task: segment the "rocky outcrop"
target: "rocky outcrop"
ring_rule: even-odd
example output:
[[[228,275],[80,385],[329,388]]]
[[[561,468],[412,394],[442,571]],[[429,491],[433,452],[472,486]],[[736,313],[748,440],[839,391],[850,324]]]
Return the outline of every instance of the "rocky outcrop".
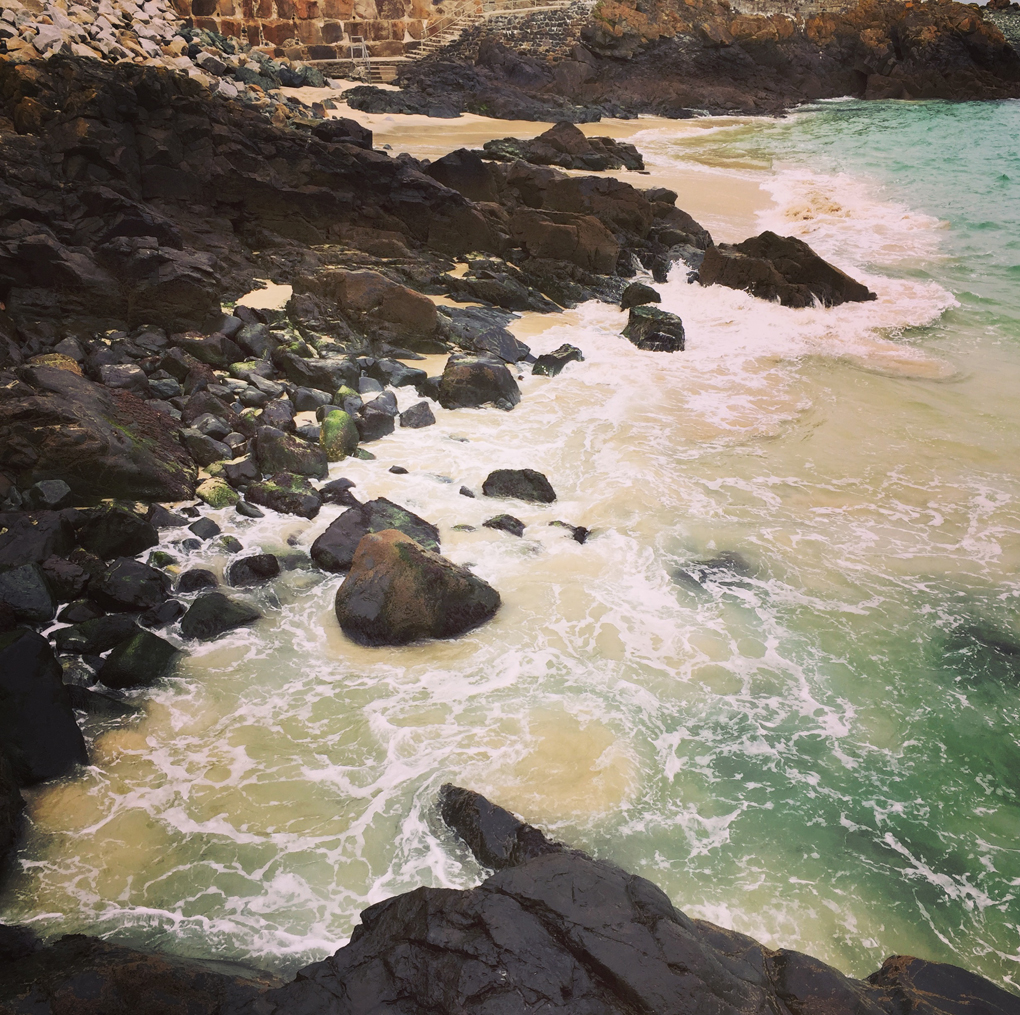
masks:
[[[500,594],[483,580],[416,542],[402,532],[390,529],[364,536],[358,546],[350,571],[335,595],[335,612],[343,632],[353,640],[366,645],[398,645],[428,639],[454,637],[480,625],[492,617],[500,606]]]
[[[1020,999],[976,975],[949,965],[895,955],[867,980],[853,979],[809,955],[783,949],[771,950],[747,936],[685,915],[650,881],[547,839],[541,832],[475,793],[444,785],[439,800],[440,815],[494,874],[472,890],[420,888],[365,909],[349,944],[325,960],[304,968],[293,982],[225,1015],[283,1015],[289,1013],[363,1015],[383,1009],[398,997],[403,1015],[423,1015],[437,1011],[479,1015],[498,1011],[617,1015],[747,1015],[750,1011],[796,1015],[885,1015],[909,1011],[919,1015],[1016,1015]]]
[[[825,307],[837,306],[843,303],[876,300],[875,293],[820,257],[803,241],[794,237],[781,237],[769,230],[735,245],[724,244],[709,247],[699,270],[699,282],[703,285],[721,284],[730,288],[744,290],[762,299],[775,300],[788,307],[806,307],[819,303]]]
[[[547,477],[538,471],[530,469],[500,469],[490,472],[483,484],[483,493],[490,497],[511,498],[538,503],[551,503],[556,500],[556,494]]]
[[[516,381],[501,359],[485,353],[474,354],[462,353],[452,355],[446,363],[439,387],[438,398],[441,405],[447,409],[474,407],[490,404],[507,412],[520,402],[521,396]]]
[[[495,139],[484,143],[482,151],[477,153],[480,157],[505,162],[523,161],[539,165],[551,165],[566,169],[586,171],[601,171],[617,169],[643,170],[644,159],[635,146],[607,137],[588,137],[572,123],[560,122],[532,140],[524,141],[514,138]]]
[[[630,309],[628,323],[623,333],[637,348],[648,351],[667,352],[683,351],[685,347],[685,332],[681,318],[671,313],[661,310],[656,307],[643,304]]]

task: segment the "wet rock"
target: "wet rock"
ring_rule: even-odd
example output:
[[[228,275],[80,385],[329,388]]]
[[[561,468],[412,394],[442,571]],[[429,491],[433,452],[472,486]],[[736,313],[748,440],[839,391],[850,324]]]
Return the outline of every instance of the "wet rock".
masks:
[[[712,557],[694,561],[671,572],[674,580],[698,589],[710,581],[717,584],[744,584],[747,580],[757,576],[758,570],[744,555],[736,551],[725,550]]]
[[[249,454],[223,462],[221,466],[223,477],[234,489],[243,489],[252,482],[257,481],[261,475],[254,457]]]
[[[820,257],[803,241],[794,237],[781,237],[769,230],[738,244],[722,244],[708,248],[699,271],[699,282],[703,285],[721,284],[730,288],[744,290],[762,299],[775,300],[788,307],[809,307],[818,302],[827,307],[853,302],[874,300],[878,297],[866,287]]]
[[[165,676],[170,670],[180,651],[172,644],[147,630],[139,629],[128,639],[116,646],[106,658],[98,672],[99,681],[110,688],[123,689],[152,685]]]
[[[172,511],[160,504],[155,504],[150,507],[146,517],[148,521],[157,529],[182,527],[187,523],[187,519],[182,515]]]
[[[471,407],[492,404],[507,412],[520,402],[520,392],[514,377],[501,360],[491,355],[461,353],[452,355],[446,363],[437,398],[443,407],[449,409]]]
[[[115,614],[82,621],[58,630],[53,635],[55,644],[59,652],[95,656],[110,650],[133,635],[137,628],[134,616],[123,614]]]
[[[224,535],[219,541],[219,545],[225,552],[233,554],[239,552],[243,549],[243,545],[236,537],[229,535]]]
[[[0,603],[4,603],[10,608],[17,619],[31,623],[44,623],[55,617],[56,605],[44,572],[40,565],[32,563],[23,565],[0,573]]]
[[[207,588],[215,588],[219,583],[215,575],[211,570],[200,568],[195,568],[182,573],[177,581],[176,590],[177,594],[186,595]]]
[[[262,426],[256,434],[255,443],[256,460],[262,473],[271,476],[282,473],[288,473],[320,479],[325,479],[328,473],[328,461],[324,450],[274,428]]]
[[[220,477],[212,477],[200,483],[196,488],[195,492],[196,496],[213,509],[222,509],[236,504],[239,498],[237,493],[226,480]]]
[[[287,399],[281,398],[270,401],[265,405],[258,421],[262,427],[272,427],[285,432],[292,432],[295,428],[294,420],[295,410],[293,403]]]
[[[536,360],[532,368],[532,373],[540,375],[557,376],[565,367],[568,363],[583,361],[584,357],[580,350],[575,346],[565,343],[551,353],[541,355]]]
[[[580,544],[584,544],[592,531],[583,526],[575,526],[567,522],[557,520],[549,523],[550,526],[560,527],[566,529],[574,540]]]
[[[31,631],[16,629],[0,635],[0,738],[19,785],[30,785],[65,774],[75,765],[87,763],[85,743],[76,722],[62,678],[62,670],[45,638]]]
[[[359,503],[350,491],[356,484],[346,478],[339,478],[323,485],[319,491],[323,503],[332,503],[347,506],[359,506]]]
[[[311,548],[312,561],[325,570],[336,572],[347,570],[351,566],[358,546],[363,537],[369,533],[392,529],[402,532],[427,549],[438,552],[440,548],[439,531],[435,526],[415,514],[385,498],[380,498],[361,504],[357,504],[341,514],[314,542]]]
[[[191,523],[188,528],[194,535],[203,540],[208,540],[221,533],[221,528],[216,522],[207,517],[202,517]]]
[[[4,753],[0,750],[0,870],[6,869],[9,857],[16,843],[19,834],[24,803],[13,768]],[[9,953],[10,945],[0,937],[0,957]]]
[[[476,495],[471,489],[466,486],[461,486],[459,490],[459,494],[463,496],[467,497],[471,499],[475,499]]]
[[[246,603],[231,599],[219,592],[211,592],[202,595],[192,603],[181,622],[181,632],[184,637],[190,639],[210,640],[238,627],[250,625],[262,617],[259,611]]]
[[[320,444],[329,462],[341,461],[355,451],[361,438],[354,420],[348,413],[340,409],[334,409],[323,416],[319,437]]]
[[[0,515],[0,526],[6,530],[0,534],[0,568],[16,567],[28,563],[41,563],[53,556],[66,556],[75,545],[75,532],[70,520],[63,512],[48,512],[34,513],[11,512]]]
[[[183,428],[180,433],[181,441],[189,454],[198,464],[204,468],[215,462],[232,459],[233,453],[228,445],[205,434],[194,428]]]
[[[482,624],[494,615],[500,604],[499,594],[480,578],[420,545],[402,532],[389,529],[364,536],[358,546],[350,571],[337,592],[334,608],[342,629],[352,640],[369,645],[404,644],[422,639],[454,637]]]
[[[643,158],[635,146],[607,137],[588,137],[572,123],[561,121],[534,139],[527,141],[511,138],[496,139],[486,142],[483,147],[485,157],[505,162],[520,160],[538,165],[552,165],[566,169],[588,171],[601,171],[624,168],[634,170],[644,170]]]
[[[170,341],[197,360],[210,366],[222,368],[243,359],[243,353],[237,344],[222,334],[217,333],[207,336],[194,332],[187,332],[170,335]]]
[[[253,483],[246,489],[245,498],[250,503],[269,508],[280,513],[291,514],[307,518],[314,518],[320,510],[322,501],[320,494],[310,483],[306,477],[287,473],[279,473],[263,481]]]
[[[531,469],[499,469],[490,473],[483,484],[483,492],[485,496],[494,497],[511,498],[540,503],[550,503],[556,500],[556,495],[547,478],[541,473]]]
[[[227,582],[234,587],[258,584],[270,580],[280,574],[280,562],[274,554],[258,554],[239,559],[232,563],[227,571]]]
[[[376,359],[368,369],[368,374],[384,385],[389,385],[393,387],[412,386],[417,387],[427,376],[424,370],[409,366],[397,360],[383,358]]]
[[[428,401],[421,401],[410,407],[399,415],[400,427],[416,429],[425,427],[435,424],[436,419]]]
[[[329,404],[333,393],[304,387],[298,387],[293,394],[294,409],[298,412],[310,411],[314,412],[321,406]]]
[[[312,128],[313,135],[323,141],[333,143],[352,144],[370,151],[373,145],[373,132],[354,119],[343,117],[326,119]],[[309,83],[302,80],[302,84]]]
[[[512,515],[506,514],[500,514],[487,520],[482,523],[484,527],[504,531],[518,537],[523,537],[525,526],[523,522]]]
[[[661,296],[656,290],[646,284],[635,282],[627,286],[621,298],[620,309],[627,310],[637,306],[661,302]]]
[[[299,386],[320,390],[331,395],[344,385],[355,386],[361,373],[356,361],[348,358],[322,359],[307,359],[282,350],[274,355],[274,362],[290,381]]]
[[[366,442],[374,441],[394,432],[395,426],[393,414],[369,403],[363,406],[355,418],[356,427],[361,441]]]
[[[166,416],[154,411],[130,392],[110,389],[62,369],[41,366],[25,368],[22,373],[29,389],[0,398],[0,469],[23,490],[42,480],[59,479],[70,485],[76,503],[94,503],[102,498],[113,498],[172,501],[189,498],[194,491],[195,469],[190,457],[174,438]]]
[[[158,606],[144,612],[138,617],[138,621],[141,626],[148,628],[159,628],[168,626],[174,623],[182,617],[187,608],[177,600],[169,599]]]
[[[518,340],[504,326],[517,315],[491,308],[474,307],[468,308],[444,308],[441,311],[446,329],[456,344],[466,350],[490,354],[508,363],[516,363],[528,357],[530,349],[526,344]]]
[[[108,364],[100,366],[100,377],[103,384],[108,387],[132,392],[142,398],[147,398],[149,394],[149,386],[147,376],[141,368],[132,364]]]
[[[61,623],[73,625],[103,616],[104,612],[96,603],[88,599],[79,599],[69,603],[58,613],[57,618]]]
[[[683,351],[685,347],[685,334],[682,320],[675,315],[651,306],[643,305],[630,308],[628,324],[622,333],[638,348],[647,351],[668,352]]]
[[[64,558],[54,556],[45,560],[41,566],[46,582],[56,602],[68,602],[77,598],[83,593],[91,578],[91,574],[78,564]]]
[[[125,702],[82,685],[68,684],[68,694],[72,707],[89,715],[105,719],[117,719],[138,714],[139,709]]]
[[[129,557],[120,557],[100,575],[92,579],[89,586],[89,596],[105,609],[112,612],[140,612],[157,606],[170,596],[170,579],[164,572]]]
[[[129,510],[117,506],[100,509],[78,532],[78,542],[85,550],[104,560],[124,556],[134,556],[159,543],[159,536],[152,523]]]
[[[73,502],[73,494],[69,485],[60,479],[51,479],[38,482],[32,485],[24,494],[24,506],[30,510],[37,511],[55,511],[68,506]]]
[[[257,507],[244,501],[239,501],[235,506],[238,513],[245,517],[256,519],[265,517],[263,512]]]

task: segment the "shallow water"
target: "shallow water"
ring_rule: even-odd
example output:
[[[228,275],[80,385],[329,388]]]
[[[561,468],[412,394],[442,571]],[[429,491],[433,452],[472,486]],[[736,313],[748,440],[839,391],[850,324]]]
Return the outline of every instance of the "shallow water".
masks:
[[[755,204],[756,226],[799,235],[879,293],[876,303],[790,311],[729,290],[688,285],[680,271],[662,288],[664,306],[683,315],[689,347],[675,356],[639,352],[618,335],[626,315],[601,304],[514,325],[539,354],[571,340],[586,354],[556,379],[522,376],[523,403],[512,412],[436,410],[438,425],[378,441],[375,461],[335,465],[363,497],[387,495],[440,525],[444,552],[497,586],[505,604],[493,622],[457,641],[397,649],[360,649],[340,635],[330,607],[340,579],[295,565],[273,589],[255,593],[267,616],[258,627],[195,649],[174,680],[141,698],[146,718],[120,728],[94,727],[93,764],[80,778],[31,793],[32,830],[0,913],[50,932],[82,930],[191,955],[210,953],[289,971],[343,943],[365,905],[422,884],[472,886],[481,871],[433,813],[436,790],[447,779],[482,791],[574,844],[651,877],[685,910],[866,975],[894,951],[959,963],[1018,990],[1020,853],[1020,625],[1017,621],[1020,469],[1015,452],[1020,376],[1020,104],[825,103],[779,120],[630,125],[655,177],[714,178],[714,206],[704,220],[723,238],[735,238],[748,212],[748,187],[772,196]],[[303,551],[339,511],[329,507],[315,520],[222,518],[250,550]],[[492,468],[528,466],[548,474],[560,499],[546,507],[463,498]],[[508,509],[528,524],[523,540],[492,530],[452,531]],[[583,547],[548,523],[559,518],[594,530]],[[726,220],[726,187],[742,196]]]

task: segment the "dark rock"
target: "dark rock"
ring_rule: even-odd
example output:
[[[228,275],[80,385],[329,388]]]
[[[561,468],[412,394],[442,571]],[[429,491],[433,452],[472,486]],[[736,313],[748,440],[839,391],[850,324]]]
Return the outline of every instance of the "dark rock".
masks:
[[[675,315],[651,306],[643,305],[630,308],[628,323],[623,333],[637,348],[648,351],[667,352],[683,351],[685,347],[685,335],[682,320]]]
[[[124,614],[114,614],[83,621],[56,631],[53,636],[58,651],[65,653],[75,653],[85,655],[98,655],[113,648],[133,635],[137,628],[135,618]]]
[[[393,474],[402,475],[408,474],[408,470],[402,466],[395,465],[390,467],[388,471]]]
[[[588,271],[604,275],[614,272],[622,248],[612,231],[594,215],[562,211],[549,211],[520,206],[509,219],[510,236],[530,257],[568,262]]]
[[[206,540],[220,534],[222,530],[216,522],[207,517],[202,517],[188,525],[188,529],[196,536],[201,539]]]
[[[69,684],[67,688],[69,699],[73,708],[89,715],[105,719],[116,719],[138,714],[139,710],[133,706],[113,697],[80,685]]]
[[[805,307],[814,305],[816,301],[827,307],[836,306],[845,302],[874,300],[878,297],[863,285],[822,259],[803,241],[794,237],[781,237],[769,230],[736,245],[721,244],[708,249],[699,271],[699,282],[703,285],[721,284],[730,288],[744,290],[760,298],[778,301],[788,307]]]
[[[360,409],[354,420],[359,435],[362,442],[371,442],[394,432],[395,426],[393,414],[369,403]]]
[[[556,495],[548,480],[542,473],[529,469],[499,469],[490,473],[483,484],[483,494],[491,497],[514,498],[531,502],[550,503],[556,500]]]
[[[373,135],[371,130],[365,127],[357,121],[350,118],[340,117],[325,120],[312,128],[312,134],[321,140],[332,143],[352,144],[370,151],[373,146]]]
[[[636,306],[661,302],[661,296],[656,290],[645,284],[636,282],[627,286],[622,296],[620,304],[622,310],[628,310]]]
[[[490,354],[508,363],[516,363],[528,357],[530,348],[511,334],[504,325],[516,316],[490,308],[475,307],[469,308],[452,308],[444,307],[441,311],[448,331],[456,344],[466,350]]]
[[[344,478],[339,478],[323,485],[319,491],[323,503],[333,503],[350,507],[359,506],[359,503],[350,491],[356,485],[351,480]]]
[[[569,531],[572,538],[580,544],[584,544],[592,531],[583,526],[575,526],[569,523],[557,520],[549,523],[549,525],[563,528]]]
[[[25,805],[13,768],[4,753],[0,750],[0,872],[6,870],[9,857],[17,842],[21,824],[21,813]],[[21,958],[28,953],[17,947],[17,941],[10,940],[9,929],[3,926],[0,930],[0,962],[8,956]]]
[[[267,507],[277,512],[296,515],[307,518],[315,518],[321,507],[322,499],[319,493],[310,483],[306,477],[287,473],[279,473],[263,481],[250,484],[244,496],[249,503]]]
[[[222,334],[214,334],[206,336],[193,332],[185,332],[170,336],[170,341],[194,358],[210,366],[222,368],[243,359],[243,354],[238,345]]]
[[[505,162],[520,160],[538,165],[552,165],[574,170],[599,171],[624,168],[634,170],[644,170],[644,161],[639,151],[632,145],[607,137],[587,137],[573,123],[561,121],[534,139],[525,142],[515,138],[505,138],[488,141],[483,145],[484,157]]]
[[[243,548],[243,544],[235,537],[230,535],[225,535],[220,540],[220,545],[224,551],[231,554],[240,552]]]
[[[404,644],[426,638],[445,638],[454,637],[482,624],[494,615],[500,604],[499,594],[481,579],[430,550],[424,548],[402,532],[388,529],[362,537],[357,549],[350,571],[337,592],[334,608],[342,629],[352,640],[369,645]]]
[[[275,555],[269,553],[254,555],[236,560],[229,567],[226,575],[228,583],[233,586],[244,586],[256,584],[272,579],[280,574],[280,566],[279,561]]]
[[[74,625],[89,620],[95,619],[104,615],[104,611],[93,601],[88,599],[80,599],[69,603],[58,613],[57,618],[61,623]]]
[[[219,583],[214,573],[208,569],[196,568],[182,573],[177,581],[176,590],[178,594],[184,595],[207,588],[215,588]]]
[[[315,412],[320,406],[329,405],[333,393],[306,387],[299,387],[294,391],[293,398],[294,407],[297,412],[310,411]]]
[[[16,567],[28,563],[41,563],[53,556],[66,556],[75,545],[75,532],[69,519],[63,512],[41,512],[34,514],[20,513],[6,513],[2,516],[2,527],[7,530],[0,534],[0,568]]]
[[[363,411],[377,411],[384,412],[394,418],[398,413],[398,406],[395,395],[391,392],[385,391],[376,398],[366,403],[363,407]]]
[[[22,565],[0,573],[0,602],[7,604],[12,610],[16,618],[31,623],[44,623],[54,618],[56,607],[53,596],[42,567],[36,563]]]
[[[466,486],[461,486],[459,492],[460,495],[473,499],[475,499],[476,495],[471,489]]]
[[[325,391],[331,395],[344,385],[356,386],[360,373],[360,369],[355,361],[349,358],[329,359],[308,359],[281,350],[274,357],[274,362],[294,385]]]
[[[328,463],[325,451],[296,437],[288,435],[277,429],[262,426],[255,437],[256,460],[262,473],[271,476],[282,473],[289,473],[321,479],[325,479],[328,473]],[[249,502],[254,499],[248,496]]]
[[[134,556],[159,543],[159,537],[153,525],[133,512],[118,506],[100,509],[78,532],[78,542],[85,550],[104,560],[122,556]]]
[[[169,599],[158,606],[146,611],[137,618],[140,625],[147,628],[165,627],[176,622],[184,615],[186,609],[184,605],[177,600]]]
[[[362,376],[358,382],[358,391],[360,395],[373,394],[383,391],[383,383],[376,379],[368,376]]]
[[[219,442],[225,442],[227,437],[232,433],[232,426],[212,412],[205,412],[191,420],[191,427]],[[192,406],[189,402],[189,411]]]
[[[293,403],[286,399],[281,398],[269,401],[264,407],[259,419],[260,427],[272,427],[282,431],[293,431],[295,410]]]
[[[504,531],[518,537],[522,537],[524,532],[525,527],[524,523],[512,515],[506,514],[500,514],[489,519],[483,522],[483,526],[489,528]]]
[[[443,185],[458,192],[471,201],[493,202],[498,201],[497,176],[476,152],[461,148],[433,161],[426,169],[427,174]]]
[[[103,384],[108,387],[132,392],[142,398],[147,398],[149,394],[149,386],[146,374],[139,366],[131,364],[107,364],[100,367],[100,377]]]
[[[162,571],[129,557],[121,557],[108,567],[103,574],[92,579],[89,586],[89,595],[106,610],[114,612],[140,612],[157,606],[169,597],[171,583],[169,577]]]
[[[187,519],[182,515],[176,513],[169,510],[161,504],[153,504],[150,508],[147,515],[147,520],[157,529],[181,527],[187,523]]]
[[[221,467],[223,476],[234,488],[242,488],[259,479],[261,474],[253,455],[246,455],[224,462]]]
[[[508,412],[521,400],[520,392],[514,377],[501,360],[488,354],[459,353],[451,356],[447,362],[441,381],[438,400],[443,407],[449,409],[480,406],[490,403]]]
[[[502,328],[511,318],[506,312],[534,311],[540,313],[558,312],[560,307],[527,282],[521,270],[503,261],[492,259],[474,259],[469,262],[469,270],[463,277],[445,276],[443,282],[453,298],[491,304],[492,307],[440,308],[440,313],[449,317],[451,309],[463,309],[471,312],[476,319],[489,320]],[[501,308],[504,312],[500,317],[497,308]],[[475,348],[474,344],[469,344],[467,348]]]
[[[76,764],[87,762],[85,744],[75,719],[62,678],[62,670],[45,638],[31,631],[17,629],[0,635],[0,740],[20,785],[29,785],[65,774]]]
[[[57,602],[68,602],[82,596],[92,576],[80,565],[61,557],[54,556],[45,560],[41,566],[47,585]]]
[[[40,511],[47,510],[54,511],[69,506],[73,501],[73,494],[69,485],[59,478],[37,482],[24,493],[24,505],[30,510]]]
[[[245,517],[256,519],[264,517],[264,513],[257,507],[245,501],[239,501],[235,506],[235,510],[240,514]]]
[[[139,629],[129,638],[119,644],[111,651],[98,671],[98,679],[108,687],[119,689],[153,685],[168,672],[179,651],[174,645],[149,631]]]
[[[428,550],[438,552],[440,548],[439,531],[435,526],[415,514],[385,498],[379,498],[362,504],[357,504],[341,514],[313,543],[311,549],[312,560],[323,569],[336,572],[347,570],[352,564],[358,545],[366,534],[391,529],[400,531]]]
[[[584,361],[584,356],[578,348],[569,344],[563,344],[551,353],[541,355],[536,360],[532,368],[532,374],[551,376],[557,376],[569,362]]]
[[[694,561],[672,572],[672,577],[677,581],[695,588],[702,587],[708,582],[719,584],[743,584],[747,580],[757,576],[759,570],[739,552],[726,550],[710,558]]]
[[[106,388],[65,370],[37,365],[21,371],[30,388],[23,394],[13,392],[0,400],[0,469],[24,489],[41,480],[60,479],[71,487],[76,503],[93,503],[105,497],[148,500],[180,500],[194,495],[195,469],[189,457],[177,443],[167,417],[149,408],[143,401],[128,392]]]
[[[399,415],[400,427],[417,429],[432,425],[436,422],[435,416],[428,402],[422,401],[410,407]]]
[[[417,386],[427,377],[426,372],[418,368],[410,367],[396,360],[383,358],[376,359],[368,369],[368,374],[382,384],[395,387],[408,386]]]
[[[181,622],[181,633],[185,638],[207,640],[215,638],[228,631],[251,624],[261,618],[260,612],[248,604],[230,599],[220,592],[210,592],[201,596],[192,603]]]
[[[204,468],[215,462],[227,460],[233,458],[233,453],[229,446],[193,428],[185,428],[180,431],[180,438],[189,455],[194,459],[196,463]]]

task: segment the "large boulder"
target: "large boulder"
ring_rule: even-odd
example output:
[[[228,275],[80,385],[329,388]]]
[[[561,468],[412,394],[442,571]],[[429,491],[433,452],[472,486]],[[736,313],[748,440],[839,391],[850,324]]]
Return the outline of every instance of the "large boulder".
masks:
[[[469,200],[477,202],[494,202],[498,200],[497,179],[490,166],[475,152],[460,148],[432,162],[425,170],[427,174],[444,186],[457,191]]]
[[[0,532],[0,568],[16,567],[28,563],[41,563],[53,556],[64,556],[75,546],[75,533],[70,520],[64,512],[45,511],[36,513],[13,512],[0,514],[0,526],[4,531]]]
[[[511,498],[538,503],[550,503],[556,500],[556,494],[545,475],[533,469],[499,469],[491,472],[483,482],[483,493],[490,497]]]
[[[246,603],[231,599],[219,592],[210,592],[198,597],[191,605],[181,621],[181,633],[185,638],[209,640],[236,628],[249,625],[261,618],[260,612]]]
[[[239,558],[228,567],[226,576],[229,584],[236,587],[259,584],[269,580],[279,575],[281,570],[279,560],[274,554],[266,553]]]
[[[331,395],[344,385],[357,385],[360,369],[356,361],[349,358],[308,359],[284,350],[278,350],[273,357],[274,363],[286,376],[293,383],[299,386],[327,392]]]
[[[512,238],[530,257],[566,261],[589,271],[601,274],[611,274],[615,269],[621,246],[611,231],[597,217],[569,212],[549,211],[520,207],[510,217],[509,227]]]
[[[514,138],[491,139],[483,145],[483,153],[486,158],[507,162],[521,160],[538,165],[550,165],[572,170],[597,171],[626,168],[633,170],[644,170],[643,158],[637,148],[632,145],[604,136],[586,137],[582,131],[572,123],[562,120],[534,139],[524,141]]]
[[[340,461],[356,451],[360,438],[359,432],[354,420],[347,412],[337,408],[326,412],[322,419],[320,434],[320,445],[330,462]]]
[[[449,409],[480,406],[490,404],[506,411],[511,410],[521,399],[520,390],[514,377],[500,358],[487,354],[456,353],[449,358],[445,367],[439,387],[438,400],[443,407]]]
[[[98,679],[109,688],[123,689],[152,685],[168,673],[180,651],[173,644],[149,631],[138,629],[132,636],[114,648],[106,658],[98,672]]]
[[[532,374],[551,376],[557,376],[569,362],[579,362],[585,359],[579,348],[572,345],[565,343],[552,352],[538,356],[532,368]]]
[[[174,422],[128,391],[106,388],[70,371],[45,366],[25,367],[21,372],[25,384],[0,388],[0,470],[15,480],[20,489],[42,480],[59,479],[69,484],[76,503],[93,503],[109,497],[137,500],[180,500],[192,497],[197,473],[193,461],[174,438]]]
[[[109,559],[122,556],[134,556],[159,543],[159,535],[153,523],[124,508],[114,506],[98,510],[78,531],[78,541],[84,549],[102,559]]]
[[[132,637],[138,628],[135,618],[127,614],[113,614],[106,616],[94,617],[57,630],[53,636],[58,651],[66,653],[76,653],[88,655],[98,655],[111,649]]]
[[[87,763],[85,743],[77,724],[62,678],[62,669],[45,638],[31,631],[16,629],[0,635],[0,742],[12,765],[16,778],[21,785],[30,785],[65,774],[76,764]]]
[[[315,517],[321,508],[322,498],[306,477],[287,473],[280,473],[261,481],[250,484],[245,493],[245,499],[247,503],[269,508],[280,513],[291,514],[310,519]]]
[[[328,463],[326,453],[322,448],[273,427],[260,427],[255,439],[255,450],[258,466],[262,473],[268,475],[288,473],[320,479],[325,479],[328,473]]]
[[[93,578],[89,585],[89,596],[105,609],[114,612],[141,612],[156,607],[169,598],[171,583],[169,577],[162,571],[129,557],[121,557],[110,565],[102,574]]]
[[[466,350],[494,355],[508,363],[516,363],[526,358],[531,349],[506,329],[505,325],[518,316],[501,309],[484,307],[452,308],[443,307],[441,311],[445,328],[455,344]]]
[[[730,288],[744,290],[762,299],[775,300],[788,307],[809,307],[817,302],[829,308],[843,303],[875,300],[877,296],[863,285],[817,255],[804,241],[794,237],[782,237],[770,231],[735,245],[723,244],[709,247],[699,270],[698,281],[703,285],[721,284]]]
[[[440,548],[439,531],[435,526],[417,515],[385,498],[379,498],[350,508],[339,516],[311,545],[311,557],[318,566],[328,571],[339,572],[349,569],[362,538],[370,533],[391,529],[400,531],[427,549],[438,552]]]
[[[54,598],[43,568],[36,563],[22,565],[0,573],[0,603],[5,604],[10,608],[16,618],[31,623],[44,623],[52,619],[55,613],[55,605]]]
[[[641,305],[630,308],[628,324],[622,333],[638,348],[647,351],[666,352],[684,351],[685,347],[685,333],[682,320],[678,316],[653,306]]]
[[[402,532],[389,529],[364,536],[358,546],[351,569],[336,594],[335,611],[342,629],[352,640],[369,645],[399,645],[424,639],[453,637],[480,625],[493,616],[500,606],[500,595],[483,580],[416,542]]]

